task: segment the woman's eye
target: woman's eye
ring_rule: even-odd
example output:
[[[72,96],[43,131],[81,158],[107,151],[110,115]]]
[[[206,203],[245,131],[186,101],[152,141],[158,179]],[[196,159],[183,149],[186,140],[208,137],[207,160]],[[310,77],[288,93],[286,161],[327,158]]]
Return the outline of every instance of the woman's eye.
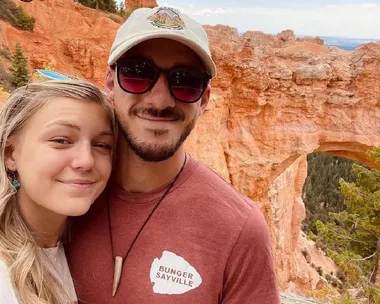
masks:
[[[63,138],[55,138],[49,141],[52,141],[50,142],[57,143],[62,145],[66,144],[70,144],[70,143],[67,139]]]
[[[112,148],[113,147],[109,144],[103,143],[98,143],[94,144],[94,146],[99,148],[107,150],[111,150]]]

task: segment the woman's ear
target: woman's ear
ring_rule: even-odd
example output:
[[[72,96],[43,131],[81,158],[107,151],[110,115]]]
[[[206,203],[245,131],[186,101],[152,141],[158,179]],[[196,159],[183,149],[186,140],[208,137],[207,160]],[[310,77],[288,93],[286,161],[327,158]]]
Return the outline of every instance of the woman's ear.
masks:
[[[7,170],[11,171],[15,171],[17,170],[16,161],[14,155],[14,145],[10,142],[6,145],[5,149],[4,158],[4,163]]]

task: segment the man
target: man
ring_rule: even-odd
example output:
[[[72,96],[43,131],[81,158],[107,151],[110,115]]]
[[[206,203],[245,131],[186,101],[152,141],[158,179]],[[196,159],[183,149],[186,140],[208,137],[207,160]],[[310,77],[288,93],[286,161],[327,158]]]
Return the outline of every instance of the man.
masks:
[[[120,126],[114,178],[110,181],[108,190],[94,205],[86,216],[73,222],[72,240],[66,248],[78,296],[85,303],[98,304],[121,303],[225,303],[239,303],[278,304],[279,299],[268,230],[264,219],[257,206],[202,164],[184,152],[183,142],[192,130],[198,117],[204,112],[210,97],[210,80],[217,72],[209,51],[207,35],[200,25],[188,17],[171,8],[137,9],[120,28],[113,44],[108,62],[110,66],[107,77],[106,84]]]

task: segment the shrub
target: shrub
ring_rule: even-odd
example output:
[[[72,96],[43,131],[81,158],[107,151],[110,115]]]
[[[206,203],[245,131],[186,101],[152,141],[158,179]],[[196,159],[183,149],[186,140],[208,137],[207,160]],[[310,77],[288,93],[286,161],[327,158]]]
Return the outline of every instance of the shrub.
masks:
[[[323,271],[321,267],[319,265],[316,269],[316,270],[320,276],[323,276]]]
[[[325,274],[325,278],[330,284],[332,282],[334,278],[329,274]]]
[[[9,50],[4,47],[2,48],[0,48],[0,56],[5,58],[6,59],[10,60],[11,59],[11,55],[9,51]]]
[[[303,248],[301,251],[301,252],[305,258],[306,258],[308,254],[307,249]]]
[[[20,29],[25,30],[33,30],[34,26],[35,20],[34,18],[27,15],[21,7],[17,7],[15,3],[11,0],[1,0],[0,3],[0,19],[8,22],[13,26]]]
[[[333,304],[357,304],[358,302],[354,299],[353,298],[349,293],[347,293],[343,295],[338,299],[333,300]]]
[[[122,21],[118,18],[112,15],[108,15],[108,18],[115,22],[120,24],[121,22]]]
[[[307,234],[307,239],[314,241],[316,241],[317,237],[313,232],[309,231]]]
[[[335,292],[329,287],[324,287],[320,289],[315,289],[310,291],[306,291],[306,295],[309,297],[323,301],[328,301],[331,297],[331,295]]]
[[[344,272],[342,270],[338,270],[336,275],[338,279],[344,283],[345,281],[346,283],[346,276]]]
[[[11,80],[11,75],[1,63],[0,65],[0,85],[5,91],[9,91],[12,89]]]
[[[17,6],[10,0],[4,0],[0,1],[0,19],[10,22],[12,25],[15,21],[15,16],[17,12]]]
[[[35,18],[34,17],[30,17],[25,13],[21,7],[18,7],[16,17],[16,26],[21,29],[24,30],[32,31],[34,27],[35,22]]]

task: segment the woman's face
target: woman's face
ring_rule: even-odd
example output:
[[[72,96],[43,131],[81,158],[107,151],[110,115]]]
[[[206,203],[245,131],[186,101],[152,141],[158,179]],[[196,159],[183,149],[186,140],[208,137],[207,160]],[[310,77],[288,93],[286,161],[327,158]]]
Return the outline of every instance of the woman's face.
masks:
[[[30,119],[15,139],[11,146],[12,151],[7,153],[6,162],[8,169],[17,170],[21,187],[18,191],[18,200],[24,210],[33,210],[52,211],[58,214],[68,216],[77,216],[86,213],[94,201],[105,187],[111,172],[113,136],[111,124],[104,108],[99,104],[93,101],[68,98],[55,98],[50,100],[34,115]]]

